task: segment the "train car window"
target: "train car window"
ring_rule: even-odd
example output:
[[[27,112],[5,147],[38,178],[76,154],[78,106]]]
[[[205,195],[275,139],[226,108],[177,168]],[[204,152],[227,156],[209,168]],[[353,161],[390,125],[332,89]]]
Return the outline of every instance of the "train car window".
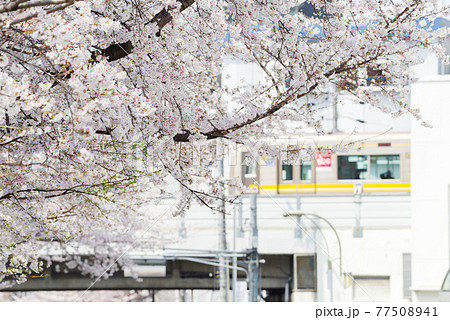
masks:
[[[245,186],[257,185],[259,182],[259,166],[256,159],[255,159],[254,155],[248,152],[244,152],[243,154],[242,152],[241,172],[242,182]]]
[[[244,170],[244,177],[247,178],[255,178],[257,175],[257,167],[256,160],[252,160],[249,153],[245,153],[244,156],[245,157],[243,162]]]
[[[304,160],[301,162],[300,169],[300,180],[305,181],[311,181],[312,177],[311,162],[310,160]]]
[[[400,155],[370,155],[370,179],[400,179]]]
[[[368,158],[366,155],[362,156],[356,155],[350,156],[338,156],[338,179],[367,179],[368,175]]]
[[[289,180],[293,180],[293,165],[287,163],[287,161],[283,161],[282,166],[281,175],[281,179],[285,181],[286,180],[291,181]]]

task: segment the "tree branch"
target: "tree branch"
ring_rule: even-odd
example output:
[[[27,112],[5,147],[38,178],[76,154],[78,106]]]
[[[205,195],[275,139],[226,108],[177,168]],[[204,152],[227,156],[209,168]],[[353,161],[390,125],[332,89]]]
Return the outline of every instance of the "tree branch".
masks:
[[[46,0],[36,1],[22,0],[18,0],[9,3],[6,5],[1,5],[0,8],[0,13],[10,12],[35,7],[40,7],[49,5],[68,4],[73,4],[74,0]]]
[[[2,147],[15,142],[22,140],[23,137],[17,137],[13,139],[5,142],[1,142],[0,145],[0,147]]]
[[[101,54],[106,57],[108,61],[112,62],[120,59],[127,56],[132,52],[133,48],[131,41],[126,42],[117,44],[113,44],[102,50],[101,49]],[[161,31],[173,18],[169,11],[174,9],[169,7],[163,9],[154,16],[146,25],[150,23],[157,23],[159,30],[155,35],[159,37]],[[193,4],[196,0],[176,0],[181,3],[180,13]]]
[[[46,13],[49,14],[58,11],[62,10],[71,5],[74,3],[74,0],[70,0],[68,1],[64,1],[64,3],[58,6],[45,10]],[[13,20],[10,24],[10,26],[13,25],[29,20],[38,16],[38,13],[34,13],[22,18]]]
[[[162,10],[151,19],[147,24],[150,23],[157,23],[159,30],[156,35],[160,37],[160,32],[164,26],[168,24],[173,18],[170,13],[169,11],[174,9],[170,7],[166,8]],[[180,13],[186,9],[192,5],[195,1],[196,0],[176,0],[181,3]]]
[[[225,138],[228,134],[236,131],[246,126],[251,125],[258,121],[270,116],[274,114],[286,105],[293,101],[301,98],[312,92],[319,84],[315,83],[305,92],[298,94],[293,94],[274,104],[265,111],[253,117],[226,129],[215,129],[202,134],[209,140],[217,138]],[[335,74],[339,74],[346,71],[359,67],[376,59],[376,55],[354,65],[348,66],[348,62],[344,62],[340,65],[324,74],[325,77],[328,78]],[[185,132],[177,134],[173,137],[174,141],[179,142],[188,142],[192,133],[186,130]],[[281,95],[278,100],[283,97]]]
[[[36,192],[45,194],[52,193],[43,197],[47,199],[76,193],[82,194],[91,195],[103,198],[103,196],[94,194],[84,191],[88,188],[102,188],[106,185],[107,186],[113,186],[130,180],[129,178],[125,178],[119,180],[109,181],[101,183],[89,185],[82,184],[70,187],[71,188],[62,188],[48,189],[32,188],[19,190],[12,192],[7,193],[0,196],[0,200],[2,200],[14,198],[18,200],[24,200],[28,199],[26,196],[17,197],[16,194],[31,193]]]

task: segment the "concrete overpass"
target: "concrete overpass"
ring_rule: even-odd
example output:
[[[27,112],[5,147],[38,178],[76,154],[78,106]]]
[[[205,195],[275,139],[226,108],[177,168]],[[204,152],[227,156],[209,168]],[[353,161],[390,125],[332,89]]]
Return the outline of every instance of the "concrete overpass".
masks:
[[[44,276],[30,279],[24,283],[5,288],[0,290],[5,292],[18,291],[42,291],[65,290],[104,290],[137,290],[148,289],[153,290],[192,289],[219,290],[218,266],[201,263],[196,261],[214,261],[215,257],[202,255],[201,259],[197,256],[166,256],[164,262],[165,276],[142,277],[142,282],[128,276],[126,271],[119,271],[109,278],[96,281],[92,278],[83,276],[75,270],[71,270],[67,273],[57,272],[53,266],[44,270]],[[260,255],[260,288],[279,296],[280,301],[286,288],[292,288],[293,255],[286,254]],[[238,258],[238,281],[247,281],[247,276],[244,270],[248,264],[247,257],[244,255]],[[230,271],[230,287],[232,290],[231,271]]]

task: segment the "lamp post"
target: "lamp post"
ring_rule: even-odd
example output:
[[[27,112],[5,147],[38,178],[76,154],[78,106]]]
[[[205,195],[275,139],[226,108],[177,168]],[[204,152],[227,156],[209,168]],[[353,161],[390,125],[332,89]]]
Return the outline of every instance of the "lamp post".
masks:
[[[339,250],[339,263],[340,275],[342,275],[342,248],[340,239],[338,234],[335,228],[334,227],[328,220],[321,216],[313,213],[306,213],[296,210],[292,211],[287,211],[283,213],[283,216],[288,217],[296,216],[299,217],[305,216],[308,217],[315,217],[324,221],[328,224],[335,234],[338,242]]]
[[[305,213],[298,210],[293,211],[287,211],[283,213],[283,216],[292,218],[293,215],[299,218],[303,216],[308,217],[313,222],[315,221],[310,218],[314,217],[324,221],[328,224],[335,234],[338,242],[339,250],[339,269],[341,277],[342,275],[342,248],[340,239],[338,234],[336,230],[332,224],[328,220],[321,216],[313,213]],[[332,266],[331,261],[332,260],[328,259],[328,268],[327,273],[328,281],[328,285],[330,293],[330,301],[333,301],[333,297],[332,274]],[[326,237],[322,234],[325,241],[327,243]],[[329,251],[327,255],[330,255]],[[327,247],[328,249],[328,244]]]

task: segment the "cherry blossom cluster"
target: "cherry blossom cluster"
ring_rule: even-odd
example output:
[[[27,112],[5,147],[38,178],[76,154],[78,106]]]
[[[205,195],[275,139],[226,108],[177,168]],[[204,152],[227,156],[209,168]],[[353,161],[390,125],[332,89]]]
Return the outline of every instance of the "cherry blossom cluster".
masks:
[[[299,127],[322,129],[307,98],[320,96],[332,85],[394,116],[409,112],[419,119],[421,114],[407,106],[409,67],[421,62],[421,53],[426,49],[445,59],[445,53],[439,43],[449,33],[445,27],[433,32],[433,18],[447,11],[431,1],[335,0],[311,0],[312,16],[299,9],[299,0],[164,0],[139,2],[100,0],[75,1],[67,0],[55,1],[1,0],[0,5],[0,210],[0,278],[26,279],[26,275],[40,272],[44,264],[39,255],[46,250],[75,262],[72,266],[95,276],[110,275],[117,267],[104,274],[105,269],[120,256],[126,246],[134,244],[142,229],[158,218],[151,206],[144,212],[139,208],[165,197],[173,197],[176,201],[169,214],[183,214],[194,200],[219,212],[221,201],[230,202],[244,189],[238,180],[218,175],[217,163],[223,156],[223,140],[246,144],[282,133],[286,121],[297,122]],[[265,74],[258,82],[244,86],[220,81],[226,58],[254,64]],[[383,77],[371,80],[390,100],[391,104],[384,104],[365,83],[373,69]],[[195,143],[202,143],[202,161],[198,163],[193,155]],[[84,260],[76,255],[77,249],[96,257],[96,261]],[[159,228],[151,232],[151,243],[156,244],[161,237]]]

